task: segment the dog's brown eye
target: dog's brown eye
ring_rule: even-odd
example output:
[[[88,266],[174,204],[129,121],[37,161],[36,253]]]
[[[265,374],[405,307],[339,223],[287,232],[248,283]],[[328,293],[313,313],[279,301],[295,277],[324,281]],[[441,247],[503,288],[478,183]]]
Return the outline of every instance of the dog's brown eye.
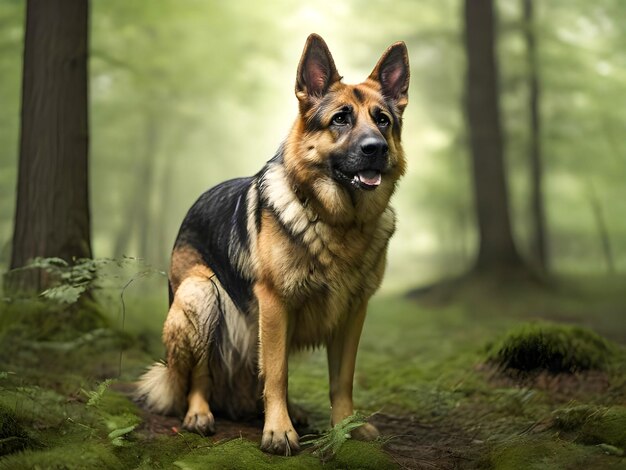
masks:
[[[386,115],[381,113],[382,114],[379,114],[376,120],[377,125],[381,127],[385,127],[389,125],[390,124],[390,120],[389,119]]]
[[[336,125],[344,125],[348,123],[348,114],[344,112],[342,112],[334,115],[332,119],[332,123]]]

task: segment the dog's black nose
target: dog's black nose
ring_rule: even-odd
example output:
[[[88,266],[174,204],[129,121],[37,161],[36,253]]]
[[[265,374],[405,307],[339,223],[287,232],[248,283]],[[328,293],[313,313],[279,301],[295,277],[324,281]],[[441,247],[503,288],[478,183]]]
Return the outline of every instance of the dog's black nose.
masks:
[[[384,139],[378,137],[370,136],[363,139],[361,143],[361,152],[366,156],[381,156],[385,155],[388,151],[388,147]]]

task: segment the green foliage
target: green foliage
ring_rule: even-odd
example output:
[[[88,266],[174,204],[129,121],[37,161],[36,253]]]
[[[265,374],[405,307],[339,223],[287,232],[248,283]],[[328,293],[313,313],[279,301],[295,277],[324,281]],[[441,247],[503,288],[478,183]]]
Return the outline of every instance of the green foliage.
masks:
[[[590,445],[608,445],[623,451],[626,447],[626,407],[620,406],[605,407],[590,405],[578,405],[558,409],[553,414],[553,427],[563,431],[573,433],[577,442]]]
[[[34,441],[30,437],[13,412],[7,407],[0,405],[0,456],[25,449],[34,445]]]
[[[0,461],[0,469],[35,469],[42,468],[54,470],[76,470],[81,469],[106,470],[116,468],[123,468],[120,461],[108,445],[98,442],[91,441],[83,442],[78,441],[66,445],[40,450],[30,450],[9,456]]]
[[[615,347],[606,340],[590,330],[575,326],[560,325],[545,323],[519,325],[510,331],[496,343],[489,347],[488,356],[489,361],[506,370],[513,370],[525,372],[546,370],[554,373],[565,372],[569,373],[591,369],[606,370],[609,365],[614,358]]]
[[[366,417],[359,412],[347,417],[332,428],[324,432],[319,436],[307,440],[303,438],[302,444],[309,445],[314,449],[313,453],[319,457],[324,461],[331,459],[336,455],[346,441],[351,438],[351,431],[361,426],[367,422]]]
[[[511,439],[495,447],[490,455],[489,466],[495,470],[516,470],[520,469],[531,470],[557,470],[565,468],[587,468],[599,470],[608,468],[605,460],[598,460],[599,452],[595,452],[591,455],[582,448],[566,441],[556,440],[548,440],[536,437],[530,438],[523,437]],[[588,466],[594,462],[595,465]]]
[[[71,265],[64,260],[59,258],[35,258],[27,268],[38,268],[43,269],[49,273],[53,278],[58,280],[59,285],[47,289],[40,294],[47,299],[69,304],[75,303],[83,293],[89,289],[95,281],[98,267],[109,261],[90,259],[78,259]]]
[[[112,381],[111,379],[107,379],[100,383],[95,390],[90,391],[82,390],[81,389],[82,393],[88,397],[87,406],[97,406],[108,389]]]
[[[141,266],[138,258],[124,257],[119,259],[105,258],[88,258],[78,259],[71,263],[59,258],[45,258],[37,257],[29,265],[21,269],[42,269],[49,273],[56,285],[45,290],[40,295],[45,299],[66,304],[72,304],[77,302],[81,295],[96,288],[101,288],[113,279],[118,278],[125,269],[131,267],[135,269],[134,273],[124,286],[122,290],[137,278],[156,273],[162,275],[166,274],[149,266]],[[117,268],[117,274],[112,270]]]
[[[125,398],[122,403],[127,405],[119,409],[119,400],[114,400],[117,406],[113,405],[110,401],[104,400],[107,391],[112,381],[108,379],[98,385],[96,390],[90,391],[81,390],[89,398],[87,405],[96,409],[102,421],[110,432],[107,435],[113,445],[122,447],[127,444],[126,437],[136,428],[140,421],[134,406],[130,405]]]

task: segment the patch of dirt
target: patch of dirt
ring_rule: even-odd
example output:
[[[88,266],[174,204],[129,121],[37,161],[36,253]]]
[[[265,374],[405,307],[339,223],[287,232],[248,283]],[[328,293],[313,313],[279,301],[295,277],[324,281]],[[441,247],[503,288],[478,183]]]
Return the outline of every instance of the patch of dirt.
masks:
[[[379,413],[371,417],[370,422],[378,427],[385,441],[383,448],[402,469],[439,469],[443,470],[463,468],[472,468],[481,448],[481,443],[463,435],[460,430],[446,430],[430,425],[421,424],[411,415],[397,416]],[[262,420],[250,421],[232,421],[216,417],[216,434],[208,437],[212,443],[242,437],[255,442],[260,442],[263,424]],[[153,437],[157,435],[174,435],[180,432],[181,421],[177,418],[158,415],[144,411],[142,424],[137,430]],[[301,437],[306,432],[299,430]]]
[[[483,449],[483,443],[468,436],[461,430],[446,426],[442,423],[432,424],[421,423],[412,415],[392,415],[381,413],[377,413],[370,418],[370,422],[377,426],[386,441],[383,447],[401,468],[412,469],[445,469],[474,468],[477,459]]]
[[[216,434],[207,437],[213,443],[226,440],[243,437],[254,442],[260,442],[262,433],[262,421],[232,421],[218,417],[215,420],[216,426]],[[182,431],[181,421],[178,417],[164,416],[148,412],[144,410],[142,414],[142,423],[137,429],[138,432],[142,432],[146,434],[148,438],[154,437],[158,435],[175,435]]]
[[[263,423],[261,419],[250,421],[233,421],[217,416],[215,419],[216,429],[216,434],[209,436],[212,442],[216,442],[224,440],[243,437],[252,441],[261,441]],[[142,422],[136,431],[145,433],[147,438],[152,438],[158,435],[177,435],[182,429],[182,422],[180,418],[175,416],[165,416],[149,412],[142,408]],[[134,383],[124,382],[116,382],[110,387],[114,390],[132,399],[133,393],[136,387]]]
[[[420,423],[413,415],[396,415],[377,413],[368,420],[379,429],[385,442],[383,448],[402,469],[432,469],[449,470],[463,468],[474,468],[484,444],[468,436],[460,429],[455,429],[442,423],[432,424]],[[216,434],[207,437],[213,443],[242,437],[251,441],[260,443],[263,425],[262,419],[250,421],[233,421],[217,416],[216,421]],[[177,435],[181,430],[181,420],[177,417],[157,415],[142,409],[142,424],[136,429],[148,438],[153,438],[159,435]],[[135,384],[118,382],[111,387],[117,391],[131,397]],[[297,427],[300,436],[314,433],[313,429]]]
[[[608,373],[596,370],[583,371],[574,373],[551,373],[547,371],[532,373],[526,373],[511,371],[503,371],[491,365],[482,364],[477,367],[477,371],[485,375],[488,382],[499,388],[508,388],[517,387],[532,388],[548,392],[556,401],[568,401],[575,397],[592,396],[602,395],[610,389],[611,384]]]

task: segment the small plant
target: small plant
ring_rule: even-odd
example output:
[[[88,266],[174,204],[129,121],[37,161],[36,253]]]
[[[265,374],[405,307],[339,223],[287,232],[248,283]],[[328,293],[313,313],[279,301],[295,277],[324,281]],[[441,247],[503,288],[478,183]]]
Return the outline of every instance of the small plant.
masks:
[[[76,302],[82,294],[90,288],[95,281],[98,267],[109,262],[109,260],[103,259],[98,260],[88,259],[78,259],[75,263],[71,265],[66,261],[60,258],[53,257],[51,258],[35,258],[25,269],[37,268],[45,270],[52,278],[56,280],[57,285],[47,289],[40,294],[44,298],[62,303],[71,304]]]
[[[91,391],[81,390],[88,398],[86,405],[96,409],[102,421],[109,431],[108,437],[112,445],[119,446],[124,446],[128,444],[126,439],[131,432],[136,428],[140,421],[136,415],[126,412],[119,414],[115,414],[108,411],[102,404],[104,397],[112,382],[110,378],[96,386],[96,390]]]
[[[137,258],[125,257],[120,259],[106,258],[88,258],[76,259],[72,264],[60,258],[52,257],[50,258],[35,258],[26,267],[18,269],[43,269],[49,274],[55,285],[45,290],[40,294],[43,298],[64,304],[75,304],[83,294],[101,286],[103,281],[109,278],[118,276],[105,275],[101,273],[106,269],[114,267],[122,269],[141,261]],[[162,272],[144,264],[139,272],[138,270],[125,285],[124,289],[137,278],[151,274],[166,275]]]
[[[97,387],[95,391],[88,391],[81,388],[81,392],[89,398],[86,404],[89,406],[97,407],[98,404],[102,398],[109,387],[113,379],[107,379],[100,383]]]
[[[365,424],[367,417],[360,413],[356,413],[346,418],[332,428],[324,432],[318,437],[303,440],[303,444],[309,445],[314,449],[312,453],[323,461],[327,461],[331,459],[336,455],[347,440],[351,438],[351,432],[355,429]]]

